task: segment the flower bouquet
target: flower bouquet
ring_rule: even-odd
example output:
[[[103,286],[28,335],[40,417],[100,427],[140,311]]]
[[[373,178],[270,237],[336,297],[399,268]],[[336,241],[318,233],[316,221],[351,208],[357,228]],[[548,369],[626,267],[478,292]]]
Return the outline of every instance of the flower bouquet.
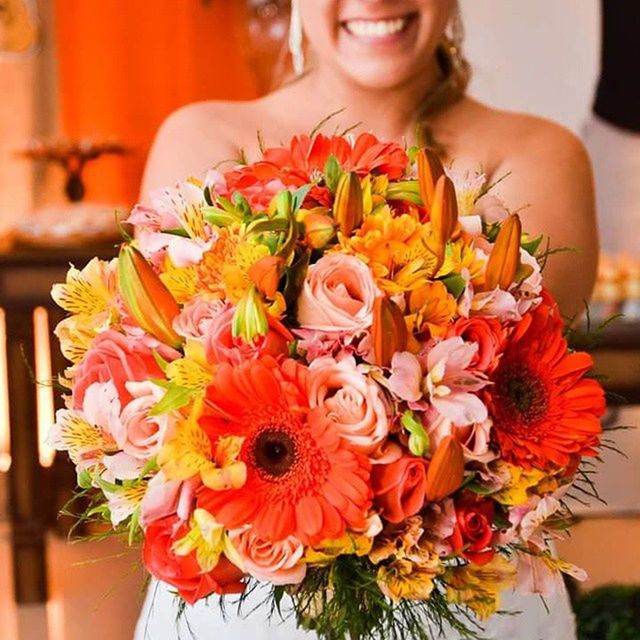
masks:
[[[65,356],[73,363],[62,378],[69,391],[50,438],[58,450],[66,450],[77,467],[79,488],[93,502],[86,515],[142,544],[143,566],[189,604],[216,594],[237,594],[239,604],[260,583],[271,612],[284,611],[284,595],[298,624],[325,638],[432,638],[433,630],[449,628],[475,638],[477,621],[497,612],[504,589],[550,594],[565,572],[580,578],[582,571],[554,557],[550,545],[568,526],[567,493],[585,474],[580,465],[597,454],[605,405],[603,389],[591,374],[591,356],[569,350],[557,304],[543,286],[541,239],[523,234],[519,217],[508,212],[481,175],[456,175],[427,150],[381,142],[369,133],[353,138],[318,134],[295,137],[289,147],[266,149],[261,160],[156,192],[151,207],[136,206],[127,221],[136,229],[111,262],[94,259],[82,270],[70,268],[66,283],[53,286],[53,299],[70,314],[56,329]]]

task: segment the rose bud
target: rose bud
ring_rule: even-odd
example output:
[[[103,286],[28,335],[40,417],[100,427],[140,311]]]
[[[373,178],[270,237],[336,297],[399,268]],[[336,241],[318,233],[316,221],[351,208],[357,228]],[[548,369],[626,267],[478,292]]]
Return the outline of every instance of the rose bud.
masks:
[[[279,282],[283,272],[284,264],[283,258],[276,256],[265,256],[252,265],[248,271],[248,275],[259,291],[269,299],[273,299],[277,292]]]

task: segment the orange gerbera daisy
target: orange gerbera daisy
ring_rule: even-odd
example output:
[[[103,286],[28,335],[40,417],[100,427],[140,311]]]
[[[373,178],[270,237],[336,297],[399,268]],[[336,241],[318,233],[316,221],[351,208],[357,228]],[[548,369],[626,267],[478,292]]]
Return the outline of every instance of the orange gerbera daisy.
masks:
[[[292,534],[306,544],[317,544],[323,540],[341,537],[349,528],[362,530],[366,525],[366,517],[371,504],[369,481],[370,464],[365,456],[350,449],[320,408],[310,410],[307,395],[309,370],[292,360],[277,362],[268,356],[236,366],[219,364],[214,382],[207,390],[205,411],[199,422],[214,443],[220,438],[232,435],[244,438],[240,458],[246,465],[247,475],[245,484],[241,488],[218,491],[202,488],[197,505],[207,510],[230,530],[250,523],[257,537],[272,541],[283,540]]]
[[[545,302],[525,317],[515,326],[499,364],[492,376],[493,385],[486,387],[486,402],[493,421],[493,430],[505,459],[520,467],[546,470],[555,467],[566,467],[575,457],[596,455],[601,433],[600,418],[606,409],[603,389],[596,380],[583,378],[593,365],[592,357],[583,352],[569,352],[562,334],[562,322],[556,305]]]

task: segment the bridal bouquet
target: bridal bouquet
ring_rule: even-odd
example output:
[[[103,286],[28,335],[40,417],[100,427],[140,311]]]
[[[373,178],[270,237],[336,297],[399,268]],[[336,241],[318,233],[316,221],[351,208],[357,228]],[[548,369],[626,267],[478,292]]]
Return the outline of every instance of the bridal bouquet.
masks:
[[[50,438],[58,450],[67,450],[77,469],[79,488],[94,501],[86,517],[101,518],[142,546],[143,566],[190,604],[215,594],[238,594],[239,603],[262,582],[265,603],[280,613],[286,595],[298,623],[325,638],[430,638],[429,629],[451,627],[474,638],[474,622],[499,610],[501,592],[511,588],[548,595],[561,580],[562,571],[580,578],[582,571],[552,555],[549,542],[565,534],[570,514],[565,500],[577,482],[589,481],[584,458],[597,456],[605,407],[603,388],[591,375],[592,357],[569,349],[557,305],[543,286],[541,238],[528,237],[480,175],[456,175],[428,151],[381,142],[368,133],[356,137],[314,135],[295,137],[289,147],[265,149],[262,160],[189,180],[155,194],[151,207],[136,206],[127,221],[136,229],[112,262],[95,259],[52,289],[55,301],[71,314],[55,330],[70,365],[62,379],[69,391]]]

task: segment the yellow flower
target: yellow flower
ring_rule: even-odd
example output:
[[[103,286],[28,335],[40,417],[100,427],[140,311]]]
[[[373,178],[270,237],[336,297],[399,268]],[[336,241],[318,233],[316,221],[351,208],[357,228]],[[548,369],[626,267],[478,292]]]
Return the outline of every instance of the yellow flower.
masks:
[[[387,292],[394,294],[413,289],[425,282],[438,259],[427,246],[428,228],[420,222],[416,215],[407,213],[394,217],[389,206],[383,206],[366,216],[362,225],[351,238],[340,236],[341,247],[337,249],[356,256],[368,264],[378,281],[379,286]]]
[[[418,288],[410,292],[409,299],[409,314],[407,318],[408,327],[412,332],[420,333],[428,329],[431,335],[441,337],[446,334],[448,326],[456,313],[457,307],[456,301],[441,281],[425,282]]]
[[[195,340],[187,340],[185,347],[185,354],[184,358],[174,360],[168,364],[165,373],[168,379],[178,386],[196,390],[204,390],[209,383],[213,380],[213,371],[207,362],[202,344]]]
[[[540,484],[546,477],[546,473],[536,469],[527,470],[503,461],[500,461],[494,464],[496,469],[499,474],[505,473],[509,475],[509,479],[504,487],[498,492],[492,495],[492,498],[501,504],[514,506],[526,503],[529,498],[529,490]]]
[[[497,611],[500,605],[501,593],[515,583],[516,569],[514,565],[502,555],[495,555],[491,561],[484,565],[471,564],[450,569],[446,576],[447,586],[447,598],[449,602],[469,607],[481,619],[487,619]]]
[[[332,563],[339,555],[350,555],[365,556],[370,552],[373,540],[372,538],[363,534],[348,533],[340,538],[324,541],[315,548],[308,547],[305,553],[305,562],[309,564],[323,565]]]
[[[246,482],[246,465],[239,458],[244,438],[233,436],[221,437],[214,445],[207,434],[198,425],[201,402],[196,402],[190,416],[182,420],[176,425],[174,436],[161,450],[158,456],[158,463],[169,480],[186,480],[200,474],[203,484],[213,490],[239,489]]]
[[[72,266],[67,273],[66,282],[53,285],[51,295],[55,302],[66,311],[75,314],[81,314],[85,316],[93,316],[114,310],[115,306],[116,287],[115,270],[116,261],[106,262],[94,257],[83,269],[79,270]]]
[[[164,260],[163,271],[160,275],[161,280],[173,296],[178,303],[183,304],[191,300],[198,292],[198,271],[196,266],[180,267],[176,267],[168,256]]]
[[[109,325],[107,318],[102,324],[95,325],[98,316],[72,315],[59,322],[54,331],[54,333],[60,342],[61,351],[65,358],[75,364],[79,362],[84,356],[97,334],[107,329]]]
[[[223,526],[207,511],[203,509],[196,509],[191,519],[189,532],[182,538],[173,543],[172,549],[177,555],[186,556],[195,551],[198,564],[204,573],[208,573],[216,567],[222,554],[242,570],[243,566],[241,558],[229,538]]]
[[[424,600],[429,598],[434,588],[434,580],[442,570],[440,559],[434,552],[429,558],[420,564],[404,559],[395,560],[391,564],[382,566],[377,571],[377,582],[380,589],[386,596],[396,602],[402,599],[415,600]]]
[[[480,282],[484,279],[484,269],[486,262],[486,256],[475,249],[462,238],[450,244],[446,248],[444,261],[437,274],[438,277],[454,273],[460,274],[465,268],[469,273],[470,279],[472,283],[476,284]]]

